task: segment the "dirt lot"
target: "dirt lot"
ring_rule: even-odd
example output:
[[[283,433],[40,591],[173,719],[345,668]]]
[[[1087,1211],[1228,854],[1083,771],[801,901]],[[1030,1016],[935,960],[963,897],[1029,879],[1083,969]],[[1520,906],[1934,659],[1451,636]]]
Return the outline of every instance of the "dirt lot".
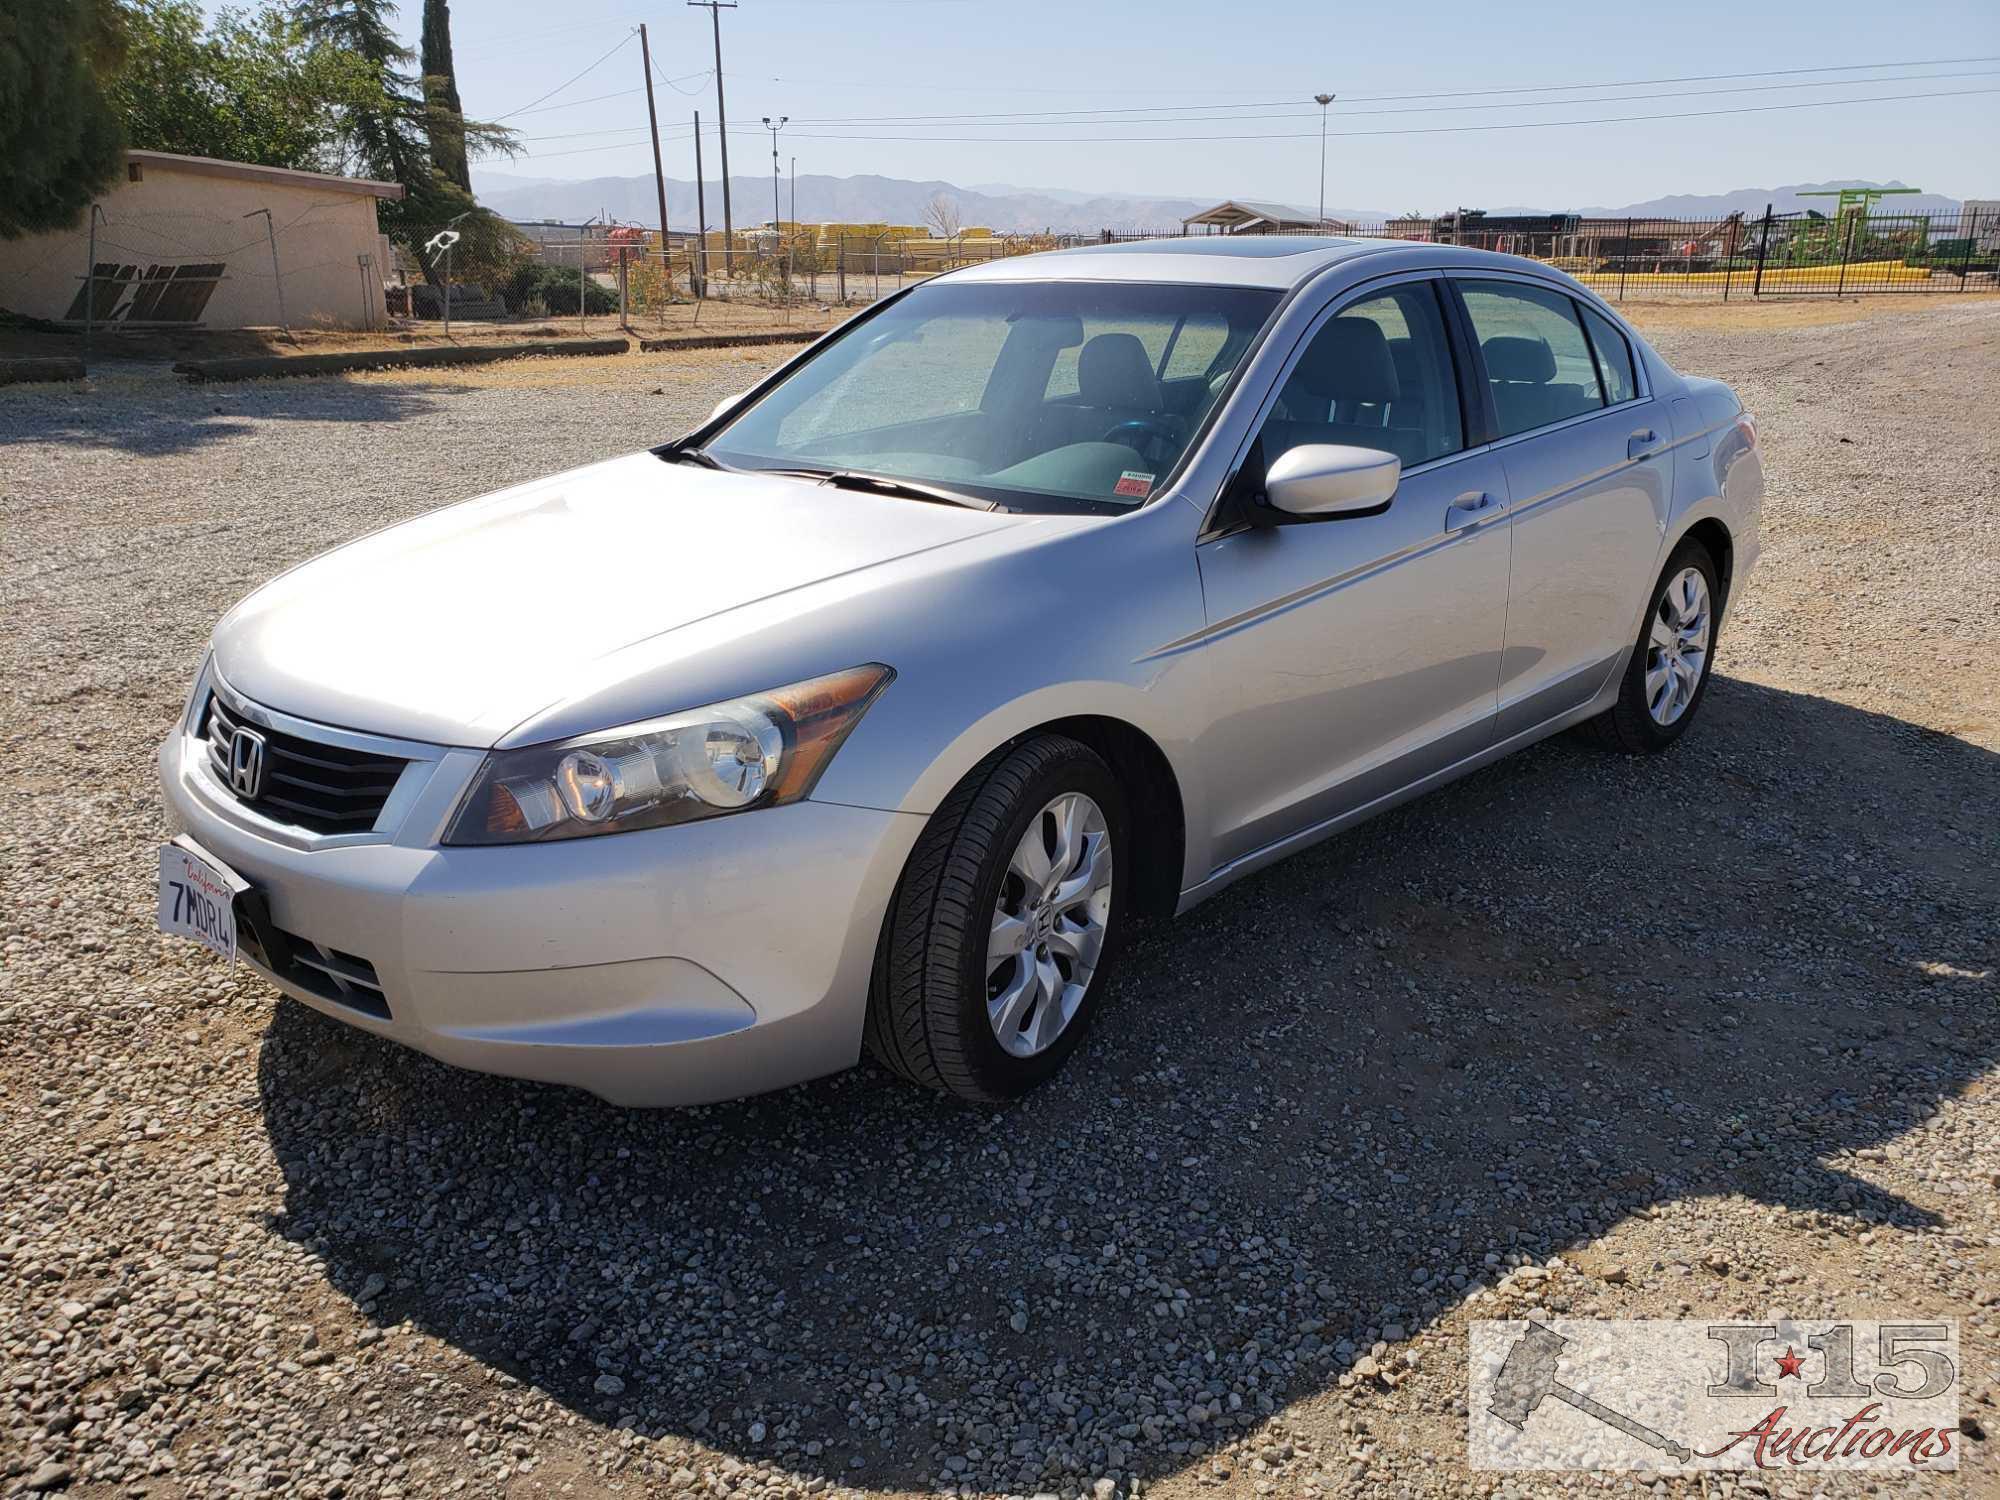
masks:
[[[1887,1494],[2000,1495],[2000,1192],[2000,303],[1882,302],[1861,309],[1663,310],[1646,325],[1681,368],[1733,380],[1761,419],[1770,479],[1764,564],[1732,611],[1703,720],[1669,757],[1640,763],[1551,742],[1246,882],[1132,950],[1099,1027],[1056,1084],[1003,1114],[968,1114],[863,1070],[742,1105],[642,1115],[563,1091],[462,1074],[347,1030],[153,933],[154,745],[179,708],[211,622],[254,583],[337,540],[438,504],[671,434],[773,357],[765,350],[191,389],[136,371],[78,387],[0,390],[0,746],[0,861],[0,1492],[212,1496],[844,1494],[1513,1495],[1640,1487],[1468,1472],[1463,1395],[1468,1322],[1540,1308],[1573,1316],[1903,1315],[1962,1319],[1965,1471]],[[1871,1482],[1781,1473],[1658,1483],[1654,1495],[1862,1494]]]

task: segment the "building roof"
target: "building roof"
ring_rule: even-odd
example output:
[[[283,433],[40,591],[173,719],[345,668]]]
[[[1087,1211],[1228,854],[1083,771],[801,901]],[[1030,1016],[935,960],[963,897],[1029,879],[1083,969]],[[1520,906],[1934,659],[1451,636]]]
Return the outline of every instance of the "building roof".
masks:
[[[128,162],[161,170],[319,189],[391,200],[403,199],[406,190],[400,184],[388,182],[149,150],[128,150],[126,154]]]
[[[1185,219],[1183,224],[1211,224],[1235,228],[1261,223],[1277,227],[1311,226],[1317,222],[1312,213],[1286,205],[1246,200],[1227,200]]]

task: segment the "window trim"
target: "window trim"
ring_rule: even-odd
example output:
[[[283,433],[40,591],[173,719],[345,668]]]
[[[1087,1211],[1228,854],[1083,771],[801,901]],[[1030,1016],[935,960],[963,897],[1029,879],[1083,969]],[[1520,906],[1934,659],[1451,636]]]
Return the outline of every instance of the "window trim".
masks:
[[[1631,401],[1607,406],[1507,436],[1495,436],[1489,446],[1501,448],[1538,435],[1557,431],[1600,418],[1610,412],[1642,406],[1658,399],[1644,361],[1639,359],[1631,337],[1626,334],[1621,320],[1606,306],[1590,296],[1580,296],[1575,289],[1512,268],[1452,267],[1440,273],[1452,288],[1453,299],[1462,305],[1461,281],[1509,281],[1539,288],[1565,297],[1578,304],[1593,306],[1619,329],[1633,353],[1635,383],[1639,392]],[[1475,338],[1471,345],[1477,365],[1479,384],[1490,402],[1490,380]],[[1466,312],[1467,326],[1470,335],[1470,312]]]
[[[1196,539],[1198,545],[1232,533],[1215,529],[1215,519],[1250,453],[1257,443],[1285,386],[1310,344],[1325,325],[1355,303],[1377,297],[1401,287],[1422,283],[1431,285],[1446,338],[1446,355],[1459,375],[1457,380],[1462,447],[1401,470],[1404,475],[1423,473],[1462,459],[1489,446],[1488,441],[1474,441],[1486,424],[1486,413],[1481,410],[1479,427],[1474,427],[1463,373],[1465,365],[1454,323],[1454,294],[1447,291],[1446,273],[1440,268],[1385,273],[1334,294],[1312,315],[1270,381],[1250,418],[1213,496],[1208,500]],[[1241,380],[1245,365],[1239,363],[1235,378]]]

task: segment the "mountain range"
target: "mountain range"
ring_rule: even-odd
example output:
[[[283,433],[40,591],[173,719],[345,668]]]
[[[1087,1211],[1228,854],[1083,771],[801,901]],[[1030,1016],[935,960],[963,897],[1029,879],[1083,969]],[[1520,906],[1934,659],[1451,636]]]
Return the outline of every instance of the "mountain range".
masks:
[[[1009,232],[1048,230],[1073,233],[1170,229],[1219,200],[1036,188],[994,182],[966,188],[941,180],[919,181],[872,175],[843,176],[807,175],[779,183],[779,217],[814,222],[922,224],[928,204],[940,194],[957,202],[961,224]],[[604,214],[617,221],[654,224],[659,216],[654,178],[644,175],[573,180],[519,177],[474,168],[474,188],[481,203],[510,218],[580,221]],[[1814,209],[1830,212],[1834,200],[1799,195],[1855,187],[1900,187],[1904,184],[1842,180],[1704,194],[1673,195],[1620,205],[1472,204],[1498,214],[1574,211],[1590,216],[1713,219],[1736,212],[1755,217],[1770,203],[1780,213]],[[751,228],[772,219],[772,181],[767,177],[731,175],[734,221]],[[1948,214],[1960,208],[1958,199],[1923,192],[1884,199],[1881,212]],[[693,226],[698,198],[694,182],[668,178],[668,218],[675,226]],[[1329,217],[1366,225],[1394,217],[1383,209],[1328,206]],[[706,220],[712,228],[723,222],[720,183],[706,183]]]

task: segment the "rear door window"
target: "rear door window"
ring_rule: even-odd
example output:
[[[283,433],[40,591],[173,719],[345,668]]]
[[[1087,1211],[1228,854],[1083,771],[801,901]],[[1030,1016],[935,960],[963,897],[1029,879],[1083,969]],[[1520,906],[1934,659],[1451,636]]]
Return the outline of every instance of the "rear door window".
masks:
[[[1599,384],[1597,366],[1573,300],[1560,292],[1523,283],[1469,280],[1458,283],[1491,386],[1502,436],[1510,436],[1600,409],[1605,403]]]

